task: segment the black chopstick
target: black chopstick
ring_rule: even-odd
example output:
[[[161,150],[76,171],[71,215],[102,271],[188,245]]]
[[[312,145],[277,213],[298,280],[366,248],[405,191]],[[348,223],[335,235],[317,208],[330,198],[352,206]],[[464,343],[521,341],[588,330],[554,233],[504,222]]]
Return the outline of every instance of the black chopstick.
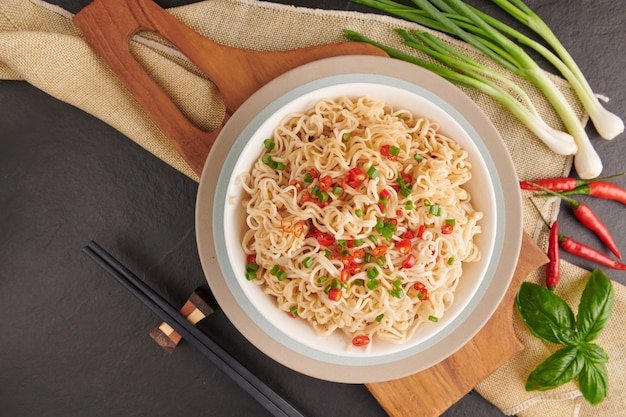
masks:
[[[246,368],[216,343],[207,335],[188,321],[170,304],[151,288],[96,243],[92,241],[82,249],[90,258],[111,275],[128,290],[175,330],[189,343],[210,359],[212,363],[235,381],[242,388],[254,398],[266,409],[275,416],[304,417],[301,413]]]

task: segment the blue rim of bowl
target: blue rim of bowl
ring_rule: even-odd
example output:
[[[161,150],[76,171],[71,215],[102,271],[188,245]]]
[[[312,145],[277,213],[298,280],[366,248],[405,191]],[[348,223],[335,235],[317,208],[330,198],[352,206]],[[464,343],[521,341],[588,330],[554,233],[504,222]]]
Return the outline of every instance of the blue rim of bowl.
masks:
[[[291,337],[279,329],[258,312],[246,297],[230,264],[225,237],[227,232],[224,213],[228,198],[228,192],[232,170],[249,139],[266,119],[284,106],[300,96],[318,89],[340,84],[357,83],[380,84],[405,89],[432,102],[450,115],[465,131],[470,137],[482,156],[493,185],[497,217],[495,227],[495,242],[504,242],[505,231],[504,197],[498,171],[486,145],[469,121],[453,106],[434,92],[416,84],[387,75],[364,73],[350,73],[328,76],[305,83],[280,96],[269,104],[252,119],[241,132],[233,144],[220,171],[216,187],[213,211],[214,241],[217,260],[227,286],[245,313],[265,332],[282,345],[312,359],[345,366],[356,366],[379,365],[406,359],[435,346],[446,338],[466,320],[479,304],[495,276],[496,269],[501,258],[502,246],[495,244],[486,270],[480,284],[473,297],[461,312],[446,326],[429,339],[414,346],[387,355],[371,356],[345,356],[320,351]]]

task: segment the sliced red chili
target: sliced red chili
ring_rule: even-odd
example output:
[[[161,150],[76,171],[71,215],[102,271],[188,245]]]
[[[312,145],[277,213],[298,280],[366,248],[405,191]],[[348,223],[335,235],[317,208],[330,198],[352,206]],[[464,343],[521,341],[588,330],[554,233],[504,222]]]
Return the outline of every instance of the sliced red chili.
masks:
[[[333,180],[331,176],[326,175],[326,176],[321,177],[318,182],[319,182],[319,186],[321,191],[326,191],[330,190],[331,186],[332,186]]]
[[[428,290],[426,286],[422,283],[420,282],[416,282],[413,287],[417,292],[418,290],[418,297],[421,301],[425,301],[428,300]]]
[[[335,243],[335,239],[333,235],[329,233],[320,231],[320,230],[314,227],[311,227],[306,237],[312,237],[316,239],[321,246],[329,247]]]
[[[425,232],[426,226],[424,225],[420,225],[418,229],[418,231],[416,235],[417,238],[421,238],[422,237],[424,232]]]
[[[412,245],[412,243],[410,239],[406,238],[401,240],[396,243],[396,247],[401,254],[407,254],[411,251]]]
[[[355,336],[352,340],[352,344],[355,346],[359,347],[364,346],[370,343],[370,339],[368,336],[364,335],[357,335],[359,336]]]
[[[347,175],[344,180],[346,184],[353,188],[357,188],[360,185],[367,179],[367,175],[361,170],[357,167],[356,167],[349,170]]]
[[[256,263],[256,254],[249,254],[250,255],[247,255],[246,260],[247,262],[245,263]]]
[[[441,233],[444,234],[450,234],[453,232],[454,226],[455,225],[449,224],[445,224],[443,225],[442,226]]]
[[[342,297],[342,290],[337,289],[335,288],[331,288],[328,293],[328,298],[333,301],[339,301]]]
[[[347,282],[349,276],[349,272],[347,268],[343,268],[340,272],[340,281],[343,282]]]
[[[381,199],[388,200],[391,196],[391,194],[387,189],[383,189],[379,194],[379,196]]]
[[[408,230],[404,233],[403,238],[408,239],[413,239],[415,236],[413,232],[414,231]]]
[[[402,267],[406,269],[413,267],[416,263],[416,258],[414,254],[410,253],[405,259],[402,263]]]
[[[379,256],[385,254],[387,250],[387,247],[385,246],[377,246],[372,250],[372,254],[375,256]]]
[[[319,178],[319,173],[313,168],[312,167],[309,171],[309,173],[311,176],[311,177],[315,178]]]
[[[398,158],[398,156],[391,153],[390,152],[391,145],[385,144],[387,145],[382,145],[380,151],[381,155],[392,161],[396,161]]]

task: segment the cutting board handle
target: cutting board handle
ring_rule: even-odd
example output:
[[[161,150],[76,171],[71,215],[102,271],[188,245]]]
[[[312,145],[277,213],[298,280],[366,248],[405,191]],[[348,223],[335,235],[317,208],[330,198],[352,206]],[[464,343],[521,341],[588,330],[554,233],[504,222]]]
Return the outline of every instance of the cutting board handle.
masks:
[[[211,147],[220,131],[205,132],[189,121],[164,90],[159,86],[136,60],[130,51],[129,45],[132,37],[140,31],[154,32],[170,42],[206,74],[220,92],[227,110],[222,125],[238,107],[263,85],[290,69],[318,59],[349,54],[387,56],[383,51],[369,44],[353,42],[343,42],[284,51],[265,52],[235,48],[220,44],[202,36],[182,23],[151,0],[95,0],[74,16],[73,22],[81,30],[87,41],[99,55],[103,57],[158,127],[162,130],[196,174],[200,175]]]

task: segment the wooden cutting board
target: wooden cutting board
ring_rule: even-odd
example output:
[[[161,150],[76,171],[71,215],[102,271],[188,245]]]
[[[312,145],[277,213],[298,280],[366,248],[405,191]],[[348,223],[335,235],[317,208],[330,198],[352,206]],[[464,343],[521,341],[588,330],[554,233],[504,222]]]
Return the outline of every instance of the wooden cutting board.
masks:
[[[388,414],[393,417],[437,417],[485,379],[499,367],[522,350],[523,346],[514,333],[512,321],[514,312],[514,299],[521,282],[534,270],[549,261],[546,255],[535,243],[527,233],[523,233],[522,247],[516,269],[510,286],[501,303],[487,323],[472,340],[454,354],[431,368],[407,377],[391,381],[366,385]]]
[[[225,121],[250,96],[268,82],[291,69],[322,58],[353,54],[386,56],[385,52],[368,44],[345,42],[286,51],[266,52],[238,49],[215,43],[193,31],[150,0],[96,0],[74,16],[74,22],[97,53],[104,58],[146,112],[168,138],[194,171],[200,176],[209,151],[219,133],[219,129],[212,132],[202,131],[188,120],[163,90],[134,58],[128,47],[132,36],[141,31],[150,31],[158,34],[173,44],[206,74],[215,84],[223,97],[226,108]],[[512,325],[513,300],[521,281],[532,271],[548,260],[528,235],[524,234],[521,253],[511,285],[502,303],[484,328],[466,345],[450,357],[437,365],[417,374],[393,381],[366,385],[390,416],[435,417],[439,415],[505,362],[524,348],[515,336]]]

